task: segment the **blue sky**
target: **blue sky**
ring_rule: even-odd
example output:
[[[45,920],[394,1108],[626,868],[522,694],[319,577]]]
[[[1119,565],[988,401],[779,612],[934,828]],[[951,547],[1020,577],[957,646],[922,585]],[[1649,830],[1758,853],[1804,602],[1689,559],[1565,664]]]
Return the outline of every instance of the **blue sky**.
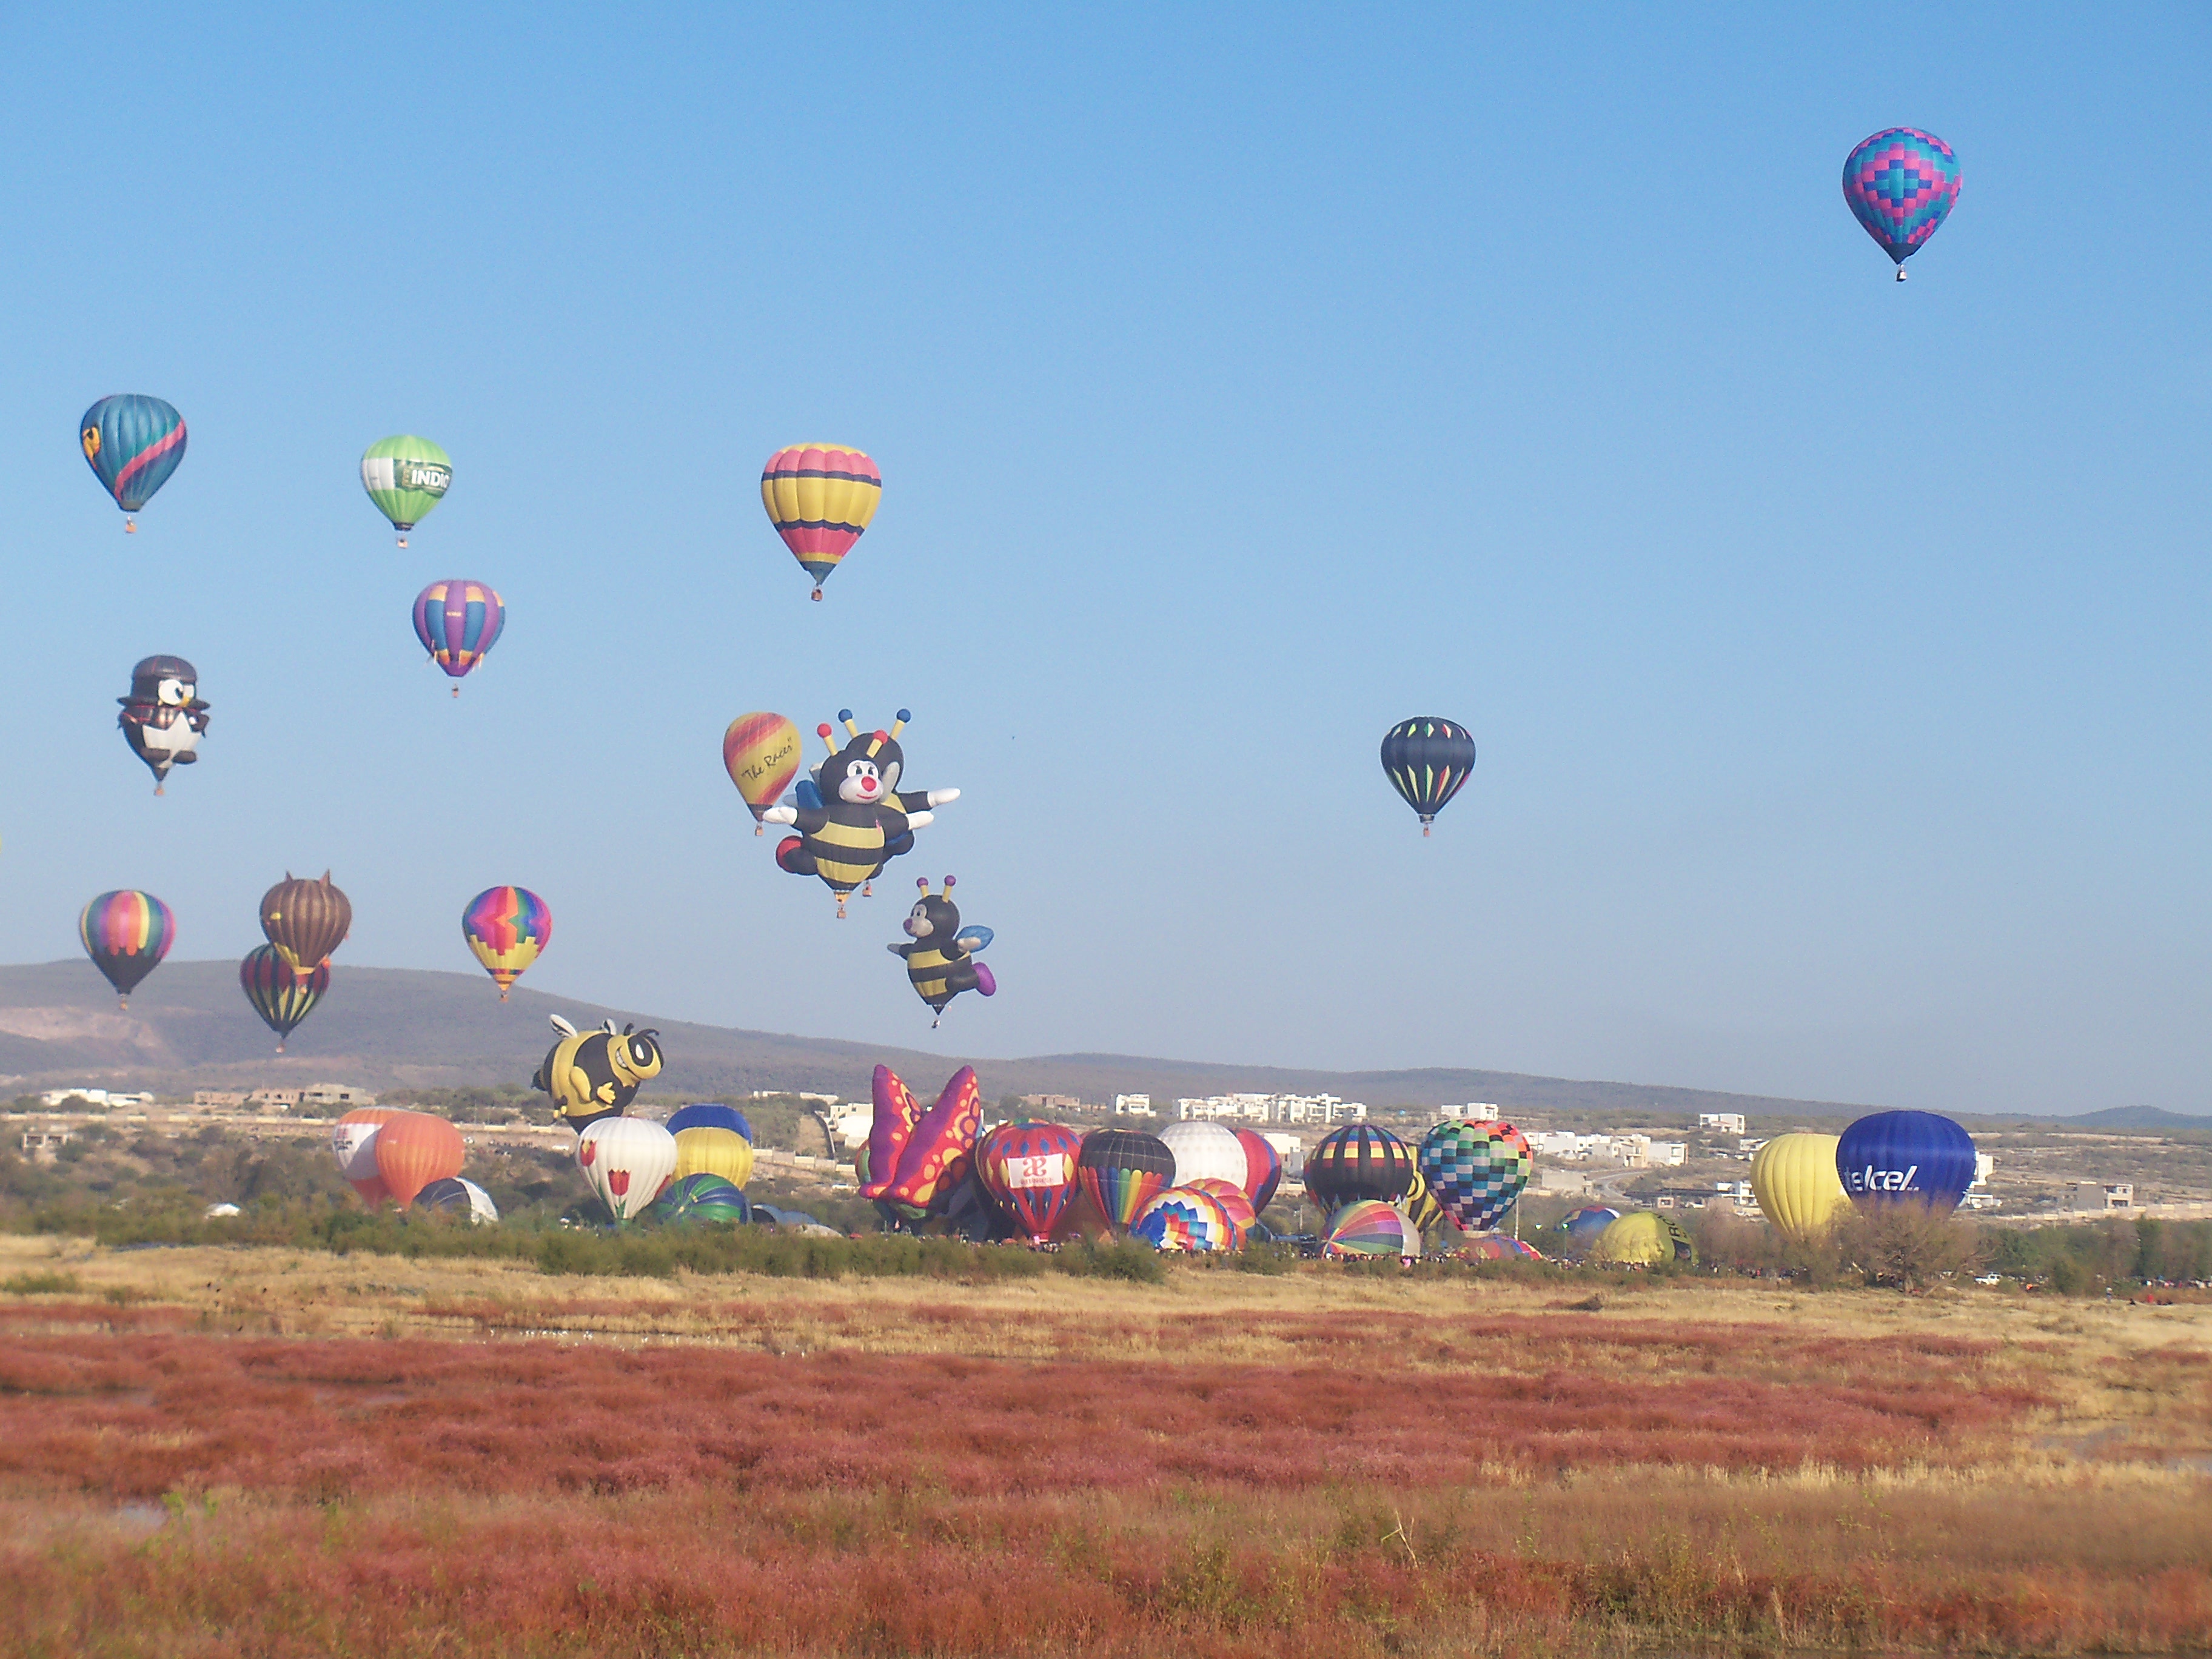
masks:
[[[177,911],[180,959],[243,953],[270,881],[330,866],[356,905],[347,963],[468,969],[457,915],[483,885],[529,884],[557,919],[531,986],[713,1022],[991,1054],[1103,1050],[1344,1066],[1457,1064],[1959,1109],[2206,1108],[2212,1039],[2207,816],[2208,18],[2199,8],[1932,7],[1874,33],[1859,9],[15,9],[0,26],[0,115],[10,210],[0,464],[14,617],[0,826],[0,958],[64,957],[91,893],[144,885]],[[909,781],[966,792],[844,923],[822,886],[775,871],[718,763],[723,724],[756,707],[813,726],[847,705],[872,725],[909,706]],[[866,447],[887,478],[881,513],[818,606],[758,507],[760,460],[808,438]],[[1867,132],[1900,123],[1942,134],[1961,158],[1962,201],[1900,286],[1840,200],[1841,158]],[[80,410],[123,389],[167,397],[191,424],[188,459],[128,540],[71,441]],[[915,876],[951,871],[968,918],[993,926],[1000,997],[956,1001],[938,1034],[887,953]],[[155,650],[191,657],[215,711],[204,760],[158,801],[112,724],[131,661]],[[1425,843],[1375,763],[1381,732],[1417,712],[1464,720],[1481,746],[1475,779]],[[507,635],[456,703],[408,629],[414,592],[446,574],[489,580],[508,600]],[[359,451],[402,429],[433,435],[455,456],[454,489],[403,553],[357,486]]]

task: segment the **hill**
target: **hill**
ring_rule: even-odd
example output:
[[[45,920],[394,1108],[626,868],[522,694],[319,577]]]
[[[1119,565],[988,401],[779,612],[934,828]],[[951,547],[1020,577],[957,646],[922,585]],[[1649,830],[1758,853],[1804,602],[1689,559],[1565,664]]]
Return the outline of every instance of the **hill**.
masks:
[[[2051,1121],[2065,1127],[2124,1131],[2212,1133],[2212,1116],[2179,1114],[2154,1107],[2139,1105],[2112,1108]]]
[[[945,1054],[666,1020],[645,1011],[586,1004],[518,988],[504,1005],[476,975],[341,966],[331,994],[278,1056],[270,1034],[243,1000],[229,962],[168,962],[141,988],[126,1012],[86,963],[0,966],[0,1088],[19,1092],[75,1083],[175,1091],[333,1081],[371,1089],[523,1085],[552,1041],[547,1018],[557,1013],[583,1026],[606,1018],[659,1030],[669,1060],[656,1092],[706,1097],[773,1088],[866,1097],[872,1068],[881,1060],[930,1089],[963,1060],[976,1065],[989,1096],[1055,1092],[1100,1103],[1117,1093],[1148,1093],[1158,1099],[1237,1091],[1331,1093],[1380,1106],[1492,1101],[1510,1109],[1658,1116],[1723,1110],[1811,1121],[1852,1116],[1860,1108],[1660,1086],[1572,1080],[1475,1069],[1441,1068],[1348,1073],[1090,1054],[1005,1059]]]

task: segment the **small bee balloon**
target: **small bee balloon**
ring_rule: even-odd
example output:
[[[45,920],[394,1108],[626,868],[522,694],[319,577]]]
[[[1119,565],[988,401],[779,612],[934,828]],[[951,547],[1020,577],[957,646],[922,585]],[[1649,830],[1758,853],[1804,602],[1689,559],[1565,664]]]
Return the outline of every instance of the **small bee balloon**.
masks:
[[[963,927],[959,912],[949,896],[956,879],[948,874],[941,894],[931,895],[927,878],[917,881],[921,895],[902,927],[914,942],[885,947],[905,960],[909,980],[916,992],[939,1018],[932,1021],[935,1030],[949,1001],[962,992],[973,989],[987,998],[996,994],[996,982],[991,969],[973,958],[993,941],[993,930],[977,924]]]
[[[188,660],[172,655],[156,655],[143,659],[134,665],[130,695],[118,699],[121,708],[118,723],[134,754],[150,769],[156,780],[155,795],[163,794],[166,775],[172,766],[196,763],[198,742],[208,727],[210,705],[198,696],[198,672]]]

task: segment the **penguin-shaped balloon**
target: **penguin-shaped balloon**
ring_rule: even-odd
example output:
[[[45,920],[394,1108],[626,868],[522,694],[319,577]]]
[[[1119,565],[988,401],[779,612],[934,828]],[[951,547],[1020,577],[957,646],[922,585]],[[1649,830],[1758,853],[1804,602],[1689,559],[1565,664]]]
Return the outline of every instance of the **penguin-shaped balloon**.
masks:
[[[208,727],[210,705],[198,696],[198,675],[192,665],[179,656],[156,655],[140,660],[133,668],[131,694],[118,700],[122,708],[118,722],[133,752],[150,769],[156,780],[156,795],[163,793],[166,776],[173,766],[196,763],[198,742]]]
[[[973,958],[994,938],[991,929],[976,925],[963,927],[959,912],[949,896],[956,880],[948,874],[941,894],[931,895],[927,878],[917,882],[921,895],[902,927],[914,942],[906,945],[890,944],[885,948],[905,959],[908,977],[916,992],[939,1018],[953,996],[973,988],[987,998],[994,994],[997,988],[991,969]]]

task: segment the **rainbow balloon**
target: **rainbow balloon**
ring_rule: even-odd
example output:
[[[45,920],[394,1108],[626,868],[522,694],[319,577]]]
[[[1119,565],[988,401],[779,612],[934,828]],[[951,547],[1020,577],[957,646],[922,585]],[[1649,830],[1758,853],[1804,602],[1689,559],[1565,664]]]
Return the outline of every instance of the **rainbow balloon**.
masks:
[[[462,921],[465,940],[498,987],[501,1001],[505,1001],[516,979],[533,963],[550,940],[552,925],[550,908],[539,896],[528,890],[511,885],[488,889],[476,896],[465,908]]]
[[[127,1008],[128,994],[160,963],[173,943],[176,930],[173,913],[158,897],[136,890],[103,892],[89,902],[80,915],[80,937],[87,954],[118,993],[120,1006]]]

